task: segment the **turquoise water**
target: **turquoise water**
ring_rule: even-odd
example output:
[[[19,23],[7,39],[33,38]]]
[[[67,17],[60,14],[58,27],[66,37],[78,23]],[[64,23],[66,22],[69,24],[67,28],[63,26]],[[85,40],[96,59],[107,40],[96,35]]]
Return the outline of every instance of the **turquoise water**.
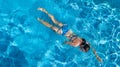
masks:
[[[107,0],[103,1],[103,0],[99,1],[95,0],[65,0],[12,0],[0,0],[0,67],[120,67],[120,9],[119,11],[120,4],[119,6],[120,1],[118,0],[112,1],[114,0]],[[91,43],[91,44],[96,50],[99,56],[103,59],[102,63],[98,62],[91,50],[87,53],[82,52],[79,48],[75,48],[69,45],[64,45],[63,42],[67,40],[66,39],[65,37],[57,34],[50,29],[39,23],[35,18],[39,17],[47,21],[52,24],[52,22],[49,17],[45,14],[36,10],[39,7],[45,8],[49,12],[54,15],[56,19],[64,23],[68,24],[73,31],[81,37],[85,38],[85,39]]]

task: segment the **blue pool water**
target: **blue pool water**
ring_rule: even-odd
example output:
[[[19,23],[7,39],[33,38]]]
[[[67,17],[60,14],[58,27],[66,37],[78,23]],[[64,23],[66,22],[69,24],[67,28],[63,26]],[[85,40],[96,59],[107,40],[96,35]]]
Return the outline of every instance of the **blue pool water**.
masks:
[[[118,0],[88,0],[0,0],[0,67],[120,67],[120,4],[119,6],[120,1]],[[63,42],[67,40],[66,39],[65,37],[57,34],[50,29],[39,23],[35,18],[39,17],[52,24],[52,22],[49,17],[45,14],[36,10],[39,7],[45,8],[49,12],[55,16],[55,18],[61,22],[68,24],[69,26],[75,33],[84,38],[91,43],[91,44],[96,50],[99,56],[103,59],[102,63],[98,62],[91,50],[89,52],[85,53],[80,50],[69,45],[64,45]]]

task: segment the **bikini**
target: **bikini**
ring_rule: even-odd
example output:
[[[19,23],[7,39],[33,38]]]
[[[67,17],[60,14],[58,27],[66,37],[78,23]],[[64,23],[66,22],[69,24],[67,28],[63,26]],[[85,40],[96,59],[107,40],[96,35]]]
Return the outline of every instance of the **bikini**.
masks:
[[[72,42],[79,37],[76,36],[78,35],[72,34],[68,37],[70,37],[70,41],[72,41]],[[85,49],[83,49],[86,45],[86,41],[83,37],[82,39],[82,43],[78,45],[81,45],[82,47],[82,51]]]
[[[73,34],[72,34],[68,37],[70,37],[70,41],[72,41],[73,42],[76,38],[77,40],[77,35]]]
[[[64,25],[58,29],[58,32],[61,28],[62,29],[62,33],[60,34],[65,35],[69,30],[68,25],[66,24]]]
[[[78,39],[79,39],[77,35],[73,34],[71,34],[67,37],[69,37],[70,41],[74,43],[75,40]],[[74,46],[76,47],[82,44],[80,43],[76,43]]]
[[[60,34],[64,35],[69,31],[68,26],[66,23],[65,25],[64,25],[58,29],[58,32],[61,28],[62,29],[62,33]],[[69,34],[70,40],[71,41],[73,42],[76,38],[77,40],[78,36],[74,34],[71,34],[70,36]],[[82,38],[82,42],[83,40],[82,44],[78,44],[81,45],[82,45],[82,47],[86,46],[85,42],[86,44],[86,40]]]

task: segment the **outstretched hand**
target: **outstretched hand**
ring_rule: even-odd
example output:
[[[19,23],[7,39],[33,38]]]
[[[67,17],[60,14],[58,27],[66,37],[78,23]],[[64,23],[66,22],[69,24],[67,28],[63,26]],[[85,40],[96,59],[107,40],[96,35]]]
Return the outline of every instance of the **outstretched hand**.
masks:
[[[103,61],[98,55],[96,52],[96,50],[91,46],[93,52],[98,61],[101,62]]]

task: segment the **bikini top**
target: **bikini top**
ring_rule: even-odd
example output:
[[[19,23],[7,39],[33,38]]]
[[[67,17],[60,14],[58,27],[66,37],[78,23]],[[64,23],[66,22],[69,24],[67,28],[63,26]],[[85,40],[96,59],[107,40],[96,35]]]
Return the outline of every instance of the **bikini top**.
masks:
[[[72,34],[69,36],[70,37],[70,41],[73,42],[75,41],[75,44],[74,45],[76,47],[80,46],[82,44],[79,42],[79,40],[76,40],[79,37],[76,35],[75,34]],[[76,41],[75,40],[76,40]]]
[[[78,35],[72,34],[68,37],[70,37],[70,41],[72,41],[72,42],[79,37],[76,36]]]
[[[70,37],[70,41],[72,41],[73,42],[76,38],[77,40],[78,36],[74,34],[73,34],[68,37]],[[82,48],[85,47],[86,45],[86,41],[83,37],[82,39],[82,43],[78,44],[82,46]],[[82,49],[82,50],[83,50],[84,49]]]

